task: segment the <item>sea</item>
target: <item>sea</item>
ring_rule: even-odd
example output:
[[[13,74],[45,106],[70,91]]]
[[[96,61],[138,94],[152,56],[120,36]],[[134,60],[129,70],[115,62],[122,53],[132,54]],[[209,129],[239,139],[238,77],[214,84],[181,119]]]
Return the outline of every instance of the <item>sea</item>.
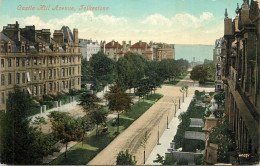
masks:
[[[182,58],[187,60],[190,62],[204,62],[204,59],[213,60],[213,53],[214,45],[186,45],[176,44],[174,45],[175,49],[175,59],[180,59]]]

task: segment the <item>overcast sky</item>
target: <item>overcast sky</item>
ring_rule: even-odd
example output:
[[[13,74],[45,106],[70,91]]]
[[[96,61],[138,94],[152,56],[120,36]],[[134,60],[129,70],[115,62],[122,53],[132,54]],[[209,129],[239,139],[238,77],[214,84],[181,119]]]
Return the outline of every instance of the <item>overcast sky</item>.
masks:
[[[141,40],[145,41],[164,42],[174,44],[202,44],[213,45],[216,39],[223,36],[223,21],[225,8],[227,8],[230,17],[235,17],[235,10],[238,2],[240,7],[244,0],[0,0],[0,29],[7,24],[14,24],[17,19],[21,27],[28,25],[35,25],[37,29],[49,29],[53,32],[54,29],[59,29],[64,25],[69,26],[71,30],[78,27],[80,38],[111,41],[113,39],[117,41],[127,41],[132,40],[132,43]],[[107,11],[78,11],[81,5],[94,7],[98,6],[105,7],[109,7]],[[74,11],[56,11],[51,10],[57,5],[64,7],[75,7]],[[34,11],[17,10],[19,5],[26,7],[30,6],[35,7]],[[41,11],[36,9],[41,5],[50,5],[51,9],[49,11]]]

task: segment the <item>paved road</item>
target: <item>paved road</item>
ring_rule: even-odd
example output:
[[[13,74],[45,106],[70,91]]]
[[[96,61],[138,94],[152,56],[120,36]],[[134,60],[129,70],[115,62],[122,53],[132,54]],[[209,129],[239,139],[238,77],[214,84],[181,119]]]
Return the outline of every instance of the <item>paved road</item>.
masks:
[[[188,95],[189,97],[193,96],[195,88],[190,88],[193,86],[193,82],[190,80],[189,75],[182,80],[175,86],[163,86],[156,91],[156,93],[160,93],[164,95],[162,98],[149,109],[138,119],[121,134],[113,141],[102,151],[92,160],[87,164],[92,165],[116,165],[116,156],[120,151],[128,149],[130,153],[136,156],[137,164],[143,164],[143,149],[141,146],[141,142],[143,138],[146,131],[150,132],[150,137],[147,143],[146,152],[146,160],[149,155],[153,149],[157,142],[158,129],[159,127],[160,135],[166,129],[166,124],[167,114],[170,122],[173,117],[175,109],[174,101],[178,101],[178,97],[182,97],[182,94],[179,89],[183,86],[189,86]]]

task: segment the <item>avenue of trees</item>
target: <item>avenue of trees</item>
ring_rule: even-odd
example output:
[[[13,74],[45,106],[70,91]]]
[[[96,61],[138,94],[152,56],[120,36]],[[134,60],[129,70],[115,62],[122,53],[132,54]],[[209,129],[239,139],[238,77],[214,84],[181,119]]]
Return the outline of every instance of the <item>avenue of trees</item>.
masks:
[[[204,83],[208,81],[212,81],[211,82],[215,81],[215,78],[216,68],[213,62],[213,61],[205,59],[204,64],[202,65],[198,65],[194,67],[193,68],[191,72],[191,74],[190,78],[195,81],[199,81],[199,83]]]
[[[85,59],[82,60],[82,73],[83,79],[92,84],[92,90],[100,90],[100,86],[105,86],[109,84],[116,83],[125,90],[134,88],[134,93],[135,91],[138,96],[142,97],[149,92],[153,91],[162,84],[165,80],[169,80],[174,79],[182,74],[188,70],[189,64],[187,60],[180,59],[178,60],[163,60],[159,62],[155,61],[148,61],[143,58],[139,55],[135,54],[126,55],[115,62],[107,57],[103,52],[99,52],[91,57],[89,61]]]

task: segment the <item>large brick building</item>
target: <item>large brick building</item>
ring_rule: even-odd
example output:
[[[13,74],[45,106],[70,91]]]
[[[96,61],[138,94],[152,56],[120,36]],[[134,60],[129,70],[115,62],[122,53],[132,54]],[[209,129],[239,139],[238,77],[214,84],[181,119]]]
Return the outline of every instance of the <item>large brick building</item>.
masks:
[[[20,28],[18,22],[15,24],[9,24],[5,26],[0,34],[0,59],[1,63],[0,72],[0,78],[1,82],[0,89],[0,108],[5,109],[6,100],[9,92],[13,90],[14,85],[18,86],[25,92],[36,98],[40,98],[44,95],[55,95],[59,92],[67,92],[71,89],[81,89],[81,49],[79,45],[78,35],[78,31],[76,28],[70,36],[73,40],[68,40],[64,34],[63,30],[55,30],[52,39],[50,29],[35,30],[35,26],[27,26],[24,28]]]
[[[260,39],[259,37],[260,33],[259,29],[260,25],[259,21],[260,11],[259,13],[260,5],[260,0],[244,0],[241,8],[238,6],[236,11],[237,15],[233,20],[229,17],[226,9],[224,24],[224,44],[222,50],[222,56],[223,67],[222,78],[224,83],[225,97],[225,112],[229,118],[229,127],[235,135],[236,144],[239,152],[239,159],[240,163],[246,163],[253,162],[257,160],[259,161],[260,147],[260,106]]]

